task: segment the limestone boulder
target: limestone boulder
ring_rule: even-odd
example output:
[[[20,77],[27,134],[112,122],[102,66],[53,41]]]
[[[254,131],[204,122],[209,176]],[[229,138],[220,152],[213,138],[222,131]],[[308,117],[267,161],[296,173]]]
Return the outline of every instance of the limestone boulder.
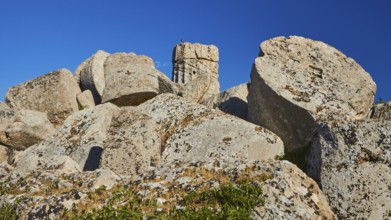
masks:
[[[284,153],[283,144],[280,138],[268,130],[258,126],[216,110],[212,110],[202,105],[190,102],[180,97],[170,94],[162,94],[138,106],[137,109],[155,120],[161,126],[162,136],[162,164],[167,165],[175,163],[179,161],[188,162],[192,160],[209,161],[217,159],[228,163],[237,160],[247,160],[252,161],[261,160],[274,159],[276,155],[281,155]]]
[[[245,83],[231,88],[217,95],[213,96],[201,104],[203,104],[210,108],[217,108],[224,112],[238,117],[242,119],[246,120],[248,116],[248,103],[247,99],[248,93],[248,83]]]
[[[75,96],[81,92],[77,82],[69,71],[65,69],[61,69],[56,71],[55,71],[26,82],[13,87],[8,90],[6,96],[6,102],[11,108],[18,109],[24,109],[33,110],[41,112],[46,112],[51,123],[57,127],[61,125],[64,120],[70,115],[78,110],[78,104]]]
[[[139,172],[145,172],[152,169],[159,164],[160,150],[160,137],[157,131],[158,125],[148,117],[130,108],[125,108],[121,109],[111,103],[107,103],[86,109],[73,114],[64,123],[58,130],[58,131],[41,143],[33,146],[23,152],[16,164],[14,172],[22,175],[27,174],[35,170],[54,170],[57,174],[70,173],[85,171],[92,171],[101,168],[109,168],[116,173],[120,175],[132,175]]]
[[[315,181],[310,178],[297,167],[293,164],[287,161],[277,161],[279,162],[261,164],[260,167],[270,173],[271,178],[265,182],[262,186],[263,197],[265,201],[265,205],[263,206],[256,207],[252,215],[252,219],[337,219],[329,205],[326,198]]]
[[[0,108],[0,143],[9,147],[15,150],[24,150],[33,145],[41,142],[54,133],[55,128],[50,122],[47,117],[46,113],[22,109],[20,110],[16,110],[8,108]]]
[[[384,103],[375,105],[372,109],[371,115],[370,118],[372,119],[376,119],[391,120],[391,101],[387,102],[389,103]]]
[[[65,164],[75,167],[75,171],[82,170],[87,171],[99,168],[99,163],[104,146],[105,141],[107,137],[107,132],[112,120],[114,112],[120,111],[120,109],[114,105],[109,103],[104,105],[100,105],[93,108],[89,108],[75,113],[67,119],[61,127],[51,136],[41,143],[33,146],[22,152],[15,168],[14,172],[24,174],[30,173],[35,170],[59,170],[63,169]],[[75,163],[71,162],[72,159]]]
[[[190,87],[195,85],[190,83],[190,82],[202,76],[207,76],[206,80],[198,80],[197,84],[201,83],[205,84],[202,87],[206,88],[203,97],[205,100],[213,95],[218,94],[220,89],[218,78],[218,65],[219,57],[218,48],[213,45],[204,45],[197,43],[193,44],[187,42],[178,44],[174,49],[173,56],[173,75],[172,80],[176,83],[181,84],[185,84],[185,86]]]
[[[75,76],[79,81],[80,87],[82,91],[89,90],[93,93],[94,100],[96,104],[100,104],[102,99],[103,92],[105,87],[105,82],[104,63],[107,58],[110,54],[99,49],[94,55],[89,58],[78,67],[75,72]]]
[[[95,106],[94,98],[91,91],[89,90],[84,90],[83,92],[78,94],[76,98],[80,109],[84,109],[89,108]]]
[[[391,191],[390,187],[391,179],[391,121],[382,120],[384,121],[367,120],[353,123],[344,122],[340,124],[336,122],[320,126],[317,133],[314,138],[308,160],[308,174],[318,182],[330,205],[340,219],[386,219],[390,216],[391,210]]]
[[[118,106],[134,106],[142,103],[152,98],[161,93],[177,93],[174,85],[164,74],[155,69],[154,64],[152,59],[146,56],[138,56],[133,53],[125,54],[127,53],[117,53],[108,56],[104,64],[105,80],[106,87],[103,93],[102,101],[103,103],[110,102],[115,104]]]
[[[369,74],[358,64],[352,59],[347,57],[339,51],[325,43],[295,36],[289,37],[277,37],[262,43],[259,57],[255,60],[251,74],[251,83],[249,88],[248,107],[248,119],[274,132],[282,138],[287,149],[292,150],[308,146],[319,121],[342,120],[358,120],[367,117],[373,102],[376,86]]]

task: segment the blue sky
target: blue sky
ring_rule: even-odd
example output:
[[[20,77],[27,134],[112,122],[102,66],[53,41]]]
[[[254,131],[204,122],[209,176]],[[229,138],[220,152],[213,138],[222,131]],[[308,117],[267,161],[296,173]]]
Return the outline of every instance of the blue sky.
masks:
[[[173,47],[182,40],[216,45],[220,51],[220,82],[222,90],[248,81],[252,64],[259,51],[259,45],[262,41],[278,36],[298,35],[322,41],[335,47],[354,59],[369,73],[377,84],[377,97],[391,100],[391,72],[388,68],[391,63],[391,0],[329,0],[325,1],[303,0],[292,1],[284,0],[247,0],[243,1],[229,0],[168,0],[162,1],[154,0],[68,0],[64,1],[56,0],[0,0],[0,101],[4,98],[7,88],[60,68],[66,68],[73,72],[80,63],[100,49],[110,52],[133,52],[153,57],[159,70],[171,77],[171,60]]]

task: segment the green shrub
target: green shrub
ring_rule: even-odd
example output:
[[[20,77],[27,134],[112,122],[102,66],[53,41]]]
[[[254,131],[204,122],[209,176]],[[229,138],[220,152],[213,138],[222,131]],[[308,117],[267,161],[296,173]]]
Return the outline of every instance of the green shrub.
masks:
[[[16,209],[16,205],[11,204],[7,203],[0,205],[0,220],[14,220],[18,219],[17,216]]]

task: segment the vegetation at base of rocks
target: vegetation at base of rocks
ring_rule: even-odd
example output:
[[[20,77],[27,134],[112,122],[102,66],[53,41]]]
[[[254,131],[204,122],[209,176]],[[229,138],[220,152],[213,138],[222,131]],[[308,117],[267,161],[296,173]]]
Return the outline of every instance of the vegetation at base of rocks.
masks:
[[[16,205],[8,203],[7,203],[0,205],[0,220],[14,220],[18,219],[16,211]]]
[[[158,201],[155,199],[144,199],[133,191],[123,188],[118,190],[107,204],[98,210],[92,210],[92,212],[83,212],[79,213],[76,207],[70,211],[65,210],[61,217],[63,219],[142,219],[172,219],[250,219],[253,208],[259,205],[263,205],[264,202],[261,196],[262,192],[259,186],[247,180],[241,180],[236,184],[230,183],[216,188],[199,191],[192,191],[182,199],[175,206],[158,209]],[[98,190],[98,194],[103,192]],[[122,201],[119,206],[118,203],[119,201]]]
[[[309,152],[310,148],[310,145],[308,145],[308,146],[291,151],[287,151],[285,155],[278,155],[274,158],[277,160],[287,160],[294,164],[304,172],[305,172],[307,163],[307,156]]]
[[[50,213],[55,215],[59,219],[189,219],[249,219],[255,206],[260,206],[264,204],[261,188],[264,181],[271,178],[273,174],[266,171],[261,171],[261,167],[255,164],[236,170],[225,170],[221,168],[219,163],[214,163],[212,167],[207,167],[200,163],[195,163],[178,171],[173,181],[168,181],[158,175],[146,175],[137,180],[131,179],[119,182],[111,190],[103,186],[96,189],[92,188],[93,175],[73,174],[58,176],[48,173],[37,172],[23,178],[6,180],[0,184],[0,196],[6,196],[12,201],[12,206],[4,204],[1,211],[10,220],[13,215],[18,219],[26,217],[35,217],[35,212],[39,211],[40,215],[47,215],[45,207],[52,207]],[[62,205],[62,201],[68,201],[66,208]],[[29,209],[33,206],[39,208]]]

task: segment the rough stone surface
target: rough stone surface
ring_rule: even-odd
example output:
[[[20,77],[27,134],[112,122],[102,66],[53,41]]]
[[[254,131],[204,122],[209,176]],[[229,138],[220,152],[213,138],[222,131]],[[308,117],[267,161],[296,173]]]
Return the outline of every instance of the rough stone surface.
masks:
[[[265,205],[257,207],[254,211],[252,219],[337,219],[335,215],[332,211],[325,197],[315,181],[310,178],[293,164],[287,161],[282,161],[261,165],[260,167],[272,173],[273,178],[266,180],[262,188]]]
[[[170,164],[179,161],[187,162],[190,160],[202,160],[209,161],[218,158],[219,160],[228,162],[238,160],[247,160],[251,161],[272,159],[277,155],[283,155],[283,144],[280,138],[271,132],[263,128],[247,122],[219,111],[209,109],[202,105],[190,102],[180,97],[170,94],[163,94],[137,107],[139,111],[152,117],[162,128],[162,160],[164,165]]]
[[[264,207],[260,206],[254,209],[252,219],[336,219],[331,211],[324,196],[315,182],[306,176],[294,165],[286,161],[253,162],[237,161],[232,164],[225,164],[218,161],[212,161],[208,163],[197,161],[184,164],[177,164],[173,167],[166,167],[159,169],[153,174],[144,173],[130,178],[121,178],[111,171],[100,169],[90,172],[67,174],[59,176],[50,172],[33,172],[24,178],[14,175],[3,185],[4,194],[0,194],[0,204],[7,203],[13,203],[18,200],[16,211],[19,218],[23,216],[28,219],[58,219],[66,207],[70,211],[75,204],[78,208],[89,207],[88,211],[94,208],[100,209],[103,205],[107,205],[110,201],[115,203],[110,206],[123,205],[127,201],[113,199],[114,196],[121,197],[117,192],[123,193],[123,189],[130,189],[145,198],[154,198],[158,201],[156,210],[171,205],[179,209],[183,196],[191,192],[217,188],[222,185],[231,184],[236,184],[236,180],[243,178],[250,180],[252,185],[262,188],[265,201]],[[103,185],[106,190],[98,190]],[[25,199],[18,199],[23,195]]]
[[[187,43],[179,43],[174,49],[173,56],[173,75],[172,80],[177,83],[182,84],[187,84],[201,76],[206,75],[210,78],[210,81],[205,81],[207,91],[205,94],[205,98],[206,98],[219,93],[220,88],[218,80],[218,63],[219,59],[218,48],[213,45],[204,45],[196,43],[195,44]]]
[[[242,119],[246,120],[248,116],[248,103],[247,99],[248,93],[248,83],[244,83],[229,89],[217,95],[213,96],[204,102],[203,104],[210,108],[217,108],[224,112],[238,117]]]
[[[86,90],[76,96],[79,106],[79,108],[84,109],[92,107],[96,106],[95,105],[94,98],[91,91],[90,90]]]
[[[100,104],[102,99],[103,92],[105,87],[105,82],[104,63],[107,58],[110,54],[99,49],[93,56],[89,58],[78,67],[75,73],[75,77],[80,79],[80,86],[82,91],[86,90],[90,90],[92,93],[96,104]]]
[[[173,84],[164,74],[155,69],[154,64],[152,59],[146,56],[138,56],[133,53],[126,54],[124,53],[117,53],[109,56],[106,60],[104,65],[106,86],[103,93],[102,102],[111,102],[119,106],[133,106],[144,102],[147,100],[152,98],[161,93],[177,93]]]
[[[318,132],[314,138],[309,158],[308,172],[310,176],[317,180],[327,198],[330,205],[340,219],[388,219],[391,215],[391,190],[390,186],[391,180],[391,121],[382,121],[368,120],[359,122],[323,125],[318,129]]]
[[[376,119],[391,120],[391,102],[387,102],[389,103],[384,103],[375,105],[372,109],[372,112],[370,118],[372,119]]]
[[[0,160],[0,182],[2,182],[2,181],[7,179],[8,178],[11,171],[12,171],[12,167],[6,162],[1,162]],[[1,205],[1,200],[0,203]]]
[[[209,90],[212,80],[208,75],[202,75],[191,81],[186,84],[178,84],[177,87],[179,91],[178,94],[179,95],[184,98],[191,102],[198,103],[204,103],[210,97]]]
[[[155,169],[160,164],[161,142],[159,131],[159,126],[149,117],[137,111],[131,107],[127,107],[115,114],[111,125],[108,129],[107,134],[108,137],[105,143],[100,167],[104,168],[108,168],[115,172],[116,174],[124,176],[138,174]]]
[[[24,150],[32,145],[40,143],[53,133],[55,129],[48,119],[46,113],[28,110],[20,109],[22,110],[16,110],[8,108],[0,108],[0,143],[9,147],[13,149],[20,150]]]
[[[336,49],[321,42],[294,36],[292,37],[277,37],[262,43],[260,55],[255,61],[251,75],[251,82],[249,90],[249,120],[274,132],[282,138],[288,150],[300,148],[308,145],[317,126],[317,121],[344,120],[354,120],[366,118],[373,103],[376,86],[368,73],[352,59],[347,57]]]
[[[65,119],[74,112],[78,111],[78,106],[76,98],[76,95],[80,93],[80,89],[71,73],[65,69],[60,69],[13,87],[8,90],[6,96],[6,102],[11,108],[18,109],[28,109],[47,113],[49,119],[56,127],[60,126]]]
[[[4,146],[0,144],[0,163],[4,163],[3,162],[7,163],[8,161],[8,147]]]
[[[30,148],[23,152],[18,161],[14,172],[23,175],[34,170],[56,170],[57,173],[70,173],[84,171],[91,171],[100,168],[108,168],[120,175],[132,175],[136,173],[148,171],[159,164],[160,154],[160,137],[158,131],[158,125],[147,116],[142,114],[131,108],[125,108],[121,109],[110,103],[107,103],[75,113],[67,119],[57,132],[43,142]]]
[[[71,165],[70,159],[74,160],[79,167],[76,166],[75,171],[80,170],[88,171],[97,169],[99,166],[99,162],[107,135],[107,130],[111,124],[113,113],[120,111],[120,109],[114,105],[109,103],[91,108],[75,113],[67,119],[61,127],[50,137],[40,144],[30,147],[21,154],[19,160],[16,165],[14,172],[17,173],[25,174],[35,170],[54,170],[64,168],[64,163]]]

